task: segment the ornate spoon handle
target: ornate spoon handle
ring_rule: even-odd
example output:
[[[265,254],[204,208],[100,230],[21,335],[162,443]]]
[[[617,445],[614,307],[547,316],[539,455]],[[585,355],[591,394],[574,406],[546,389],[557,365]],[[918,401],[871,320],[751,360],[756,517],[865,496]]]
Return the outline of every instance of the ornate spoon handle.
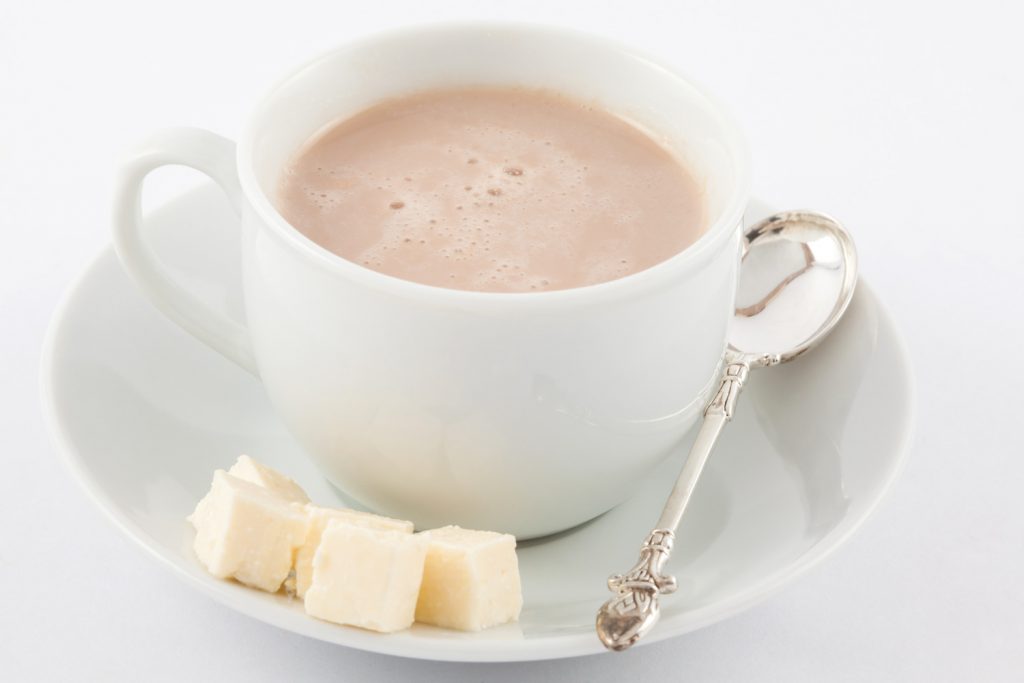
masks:
[[[702,425],[654,530],[648,535],[641,548],[638,562],[627,573],[610,577],[608,587],[614,594],[597,613],[596,630],[602,643],[611,650],[620,651],[627,649],[653,628],[659,617],[659,594],[673,592],[676,588],[676,578],[660,573],[670,555],[674,540],[674,533],[689,503],[703,468],[724,426],[732,417],[736,400],[749,373],[751,359],[729,351],[725,359],[726,363],[718,391],[705,409]],[[764,358],[759,364],[771,364],[773,359]]]

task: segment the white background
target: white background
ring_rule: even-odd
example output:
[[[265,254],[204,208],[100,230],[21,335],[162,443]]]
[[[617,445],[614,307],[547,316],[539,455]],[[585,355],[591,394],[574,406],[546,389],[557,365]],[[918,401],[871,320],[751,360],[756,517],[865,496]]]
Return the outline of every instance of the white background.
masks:
[[[1024,445],[1020,392],[1024,343],[1024,44],[1020,3],[793,2],[621,3],[484,2],[280,2],[51,3],[0,0],[0,480],[0,679],[7,681],[275,680],[566,681],[628,680],[749,681],[1019,681],[1024,679]],[[114,531],[63,470],[42,423],[36,386],[40,343],[59,294],[93,255],[107,244],[111,175],[118,151],[154,127],[189,124],[236,136],[247,110],[272,79],[317,51],[383,27],[428,20],[481,17],[517,18],[569,25],[614,37],[671,60],[717,93],[745,129],[753,151],[755,194],[782,208],[809,206],[835,213],[855,231],[864,273],[891,309],[915,357],[918,417],[910,465],[877,514],[839,554],[796,585],[750,612],[690,635],[619,655],[520,665],[431,664],[364,654],[289,634],[236,614],[185,586]],[[147,197],[151,206],[192,179],[165,171]]]

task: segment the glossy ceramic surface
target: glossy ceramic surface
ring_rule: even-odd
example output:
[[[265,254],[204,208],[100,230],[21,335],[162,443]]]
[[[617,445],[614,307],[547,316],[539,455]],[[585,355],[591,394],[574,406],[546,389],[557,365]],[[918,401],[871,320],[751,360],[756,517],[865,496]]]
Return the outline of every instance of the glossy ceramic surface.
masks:
[[[594,521],[564,533],[519,545],[525,603],[521,622],[473,635],[420,626],[388,637],[307,618],[299,603],[208,577],[191,552],[192,530],[184,519],[208,487],[212,471],[245,452],[295,477],[318,503],[346,504],[277,418],[259,381],[177,328],[143,299],[108,249],[85,271],[54,318],[44,355],[43,392],[52,429],[71,472],[115,524],[144,549],[195,586],[233,609],[288,630],[359,649],[417,658],[471,661],[501,661],[566,657],[604,651],[593,630],[595,608],[606,598],[606,574],[635,560],[637,541],[653,524],[689,443],[690,437],[617,507]],[[909,436],[912,402],[908,358],[894,326],[870,288],[862,281],[845,319],[815,352],[756,378],[697,489],[667,569],[679,578],[680,591],[664,600],[660,627],[643,642],[652,642],[708,625],[750,606],[790,582],[836,549],[868,516],[899,472]],[[206,186],[166,205],[147,220],[147,233],[170,268],[186,270],[195,294],[221,303],[241,320],[237,234],[229,228],[231,212],[220,191]],[[197,256],[194,245],[201,235],[212,246]],[[768,215],[767,207],[751,206],[750,216]]]
[[[332,481],[362,503],[428,527],[448,522],[533,537],[563,530],[592,518],[619,503],[670,451],[694,422],[713,385],[733,307],[740,247],[740,224],[749,189],[747,150],[734,126],[711,99],[673,69],[611,41],[563,29],[511,24],[457,24],[403,29],[365,38],[312,60],[281,81],[255,109],[237,144],[198,129],[171,129],[156,134],[127,156],[116,181],[114,243],[127,270],[153,304],[197,337],[260,377],[279,417]],[[599,285],[549,292],[495,294],[431,287],[383,275],[332,254],[291,228],[272,205],[281,170],[299,147],[324,126],[389,97],[433,88],[470,85],[522,86],[555,90],[631,118],[680,158],[701,182],[708,230],[689,248],[644,271]],[[225,320],[216,302],[187,295],[190,265],[175,276],[163,267],[139,229],[139,190],[148,171],[166,164],[187,164],[207,174],[221,186],[243,221],[242,257],[245,322]],[[194,253],[214,248],[205,234],[194,234]]]

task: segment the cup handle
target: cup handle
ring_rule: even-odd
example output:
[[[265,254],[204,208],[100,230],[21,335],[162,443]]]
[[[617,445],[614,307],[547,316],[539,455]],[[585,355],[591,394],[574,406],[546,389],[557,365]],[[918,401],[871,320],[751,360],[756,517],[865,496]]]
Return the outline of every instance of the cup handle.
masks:
[[[130,151],[116,175],[113,214],[113,237],[116,251],[127,272],[153,304],[172,320],[200,340],[254,375],[258,373],[248,331],[221,312],[216,311],[181,287],[173,278],[147,243],[142,228],[141,193],[145,177],[156,168],[166,165],[184,165],[195,169],[211,177],[227,195],[234,210],[240,215],[243,197],[236,170],[235,145],[232,141],[208,131],[195,128],[175,128],[159,131]]]

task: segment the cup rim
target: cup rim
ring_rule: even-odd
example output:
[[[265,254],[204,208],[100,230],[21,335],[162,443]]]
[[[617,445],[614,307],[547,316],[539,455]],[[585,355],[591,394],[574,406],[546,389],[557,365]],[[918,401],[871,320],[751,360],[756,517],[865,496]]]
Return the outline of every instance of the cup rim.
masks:
[[[750,174],[750,155],[744,137],[722,104],[703,87],[673,65],[617,40],[575,29],[538,23],[506,21],[445,21],[421,23],[375,32],[324,51],[298,65],[277,79],[258,101],[246,120],[237,147],[237,172],[244,197],[272,234],[322,267],[335,271],[361,284],[383,292],[404,297],[461,304],[529,306],[592,303],[634,295],[638,292],[660,287],[698,268],[715,254],[718,250],[740,227],[749,196]],[[689,88],[705,101],[717,119],[724,134],[723,139],[736,167],[736,178],[723,211],[696,241],[664,261],[626,276],[599,283],[562,289],[525,292],[497,292],[455,289],[411,281],[367,268],[330,251],[308,238],[286,220],[264,191],[256,177],[253,158],[253,141],[262,114],[282,89],[296,76],[343,51],[357,50],[383,40],[452,30],[477,32],[506,31],[541,33],[616,52],[664,72]]]

